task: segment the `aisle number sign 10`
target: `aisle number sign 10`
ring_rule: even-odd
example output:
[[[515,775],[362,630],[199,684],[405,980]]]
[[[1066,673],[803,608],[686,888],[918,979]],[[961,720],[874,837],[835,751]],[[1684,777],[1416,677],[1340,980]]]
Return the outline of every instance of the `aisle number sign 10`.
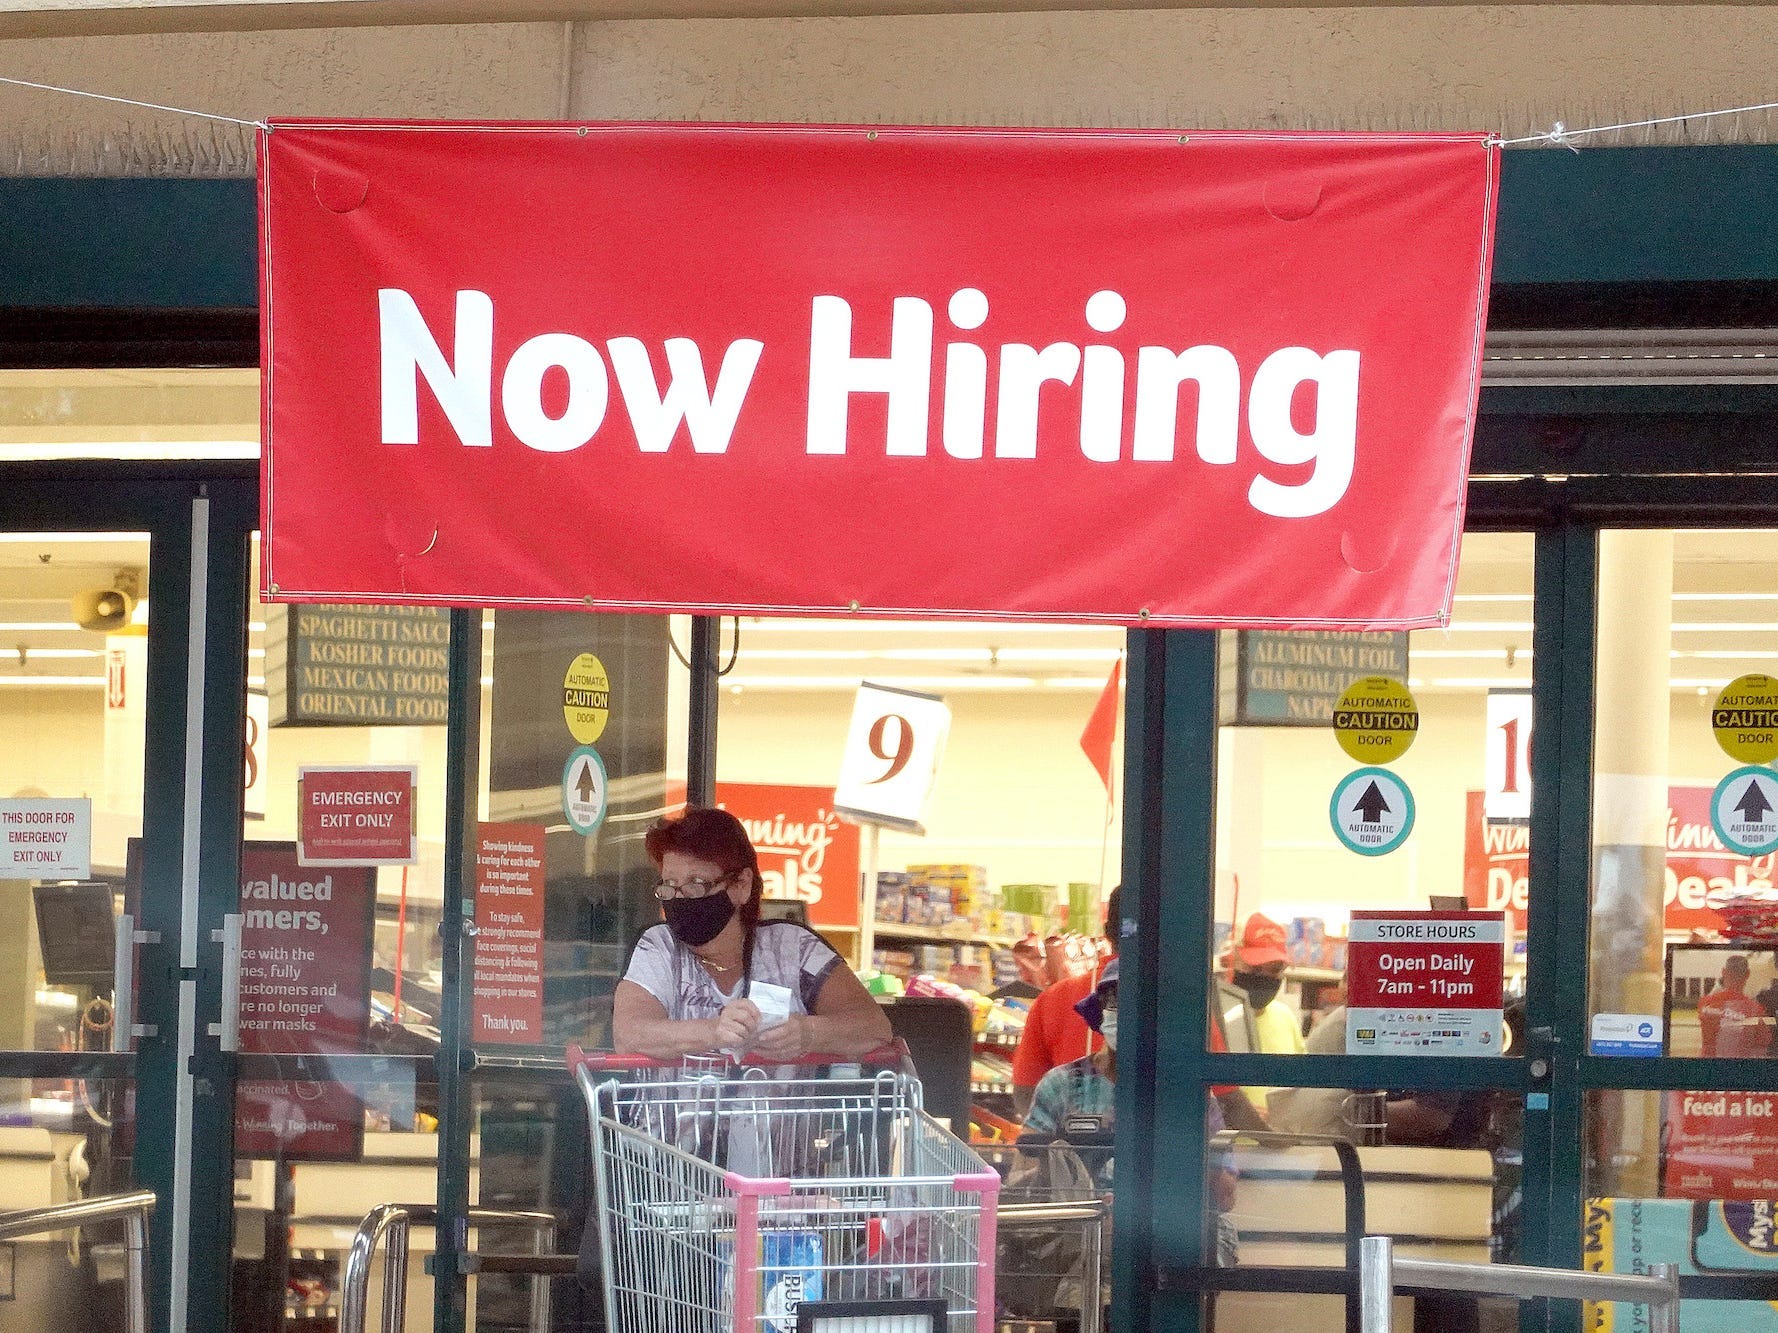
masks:
[[[834,800],[835,813],[848,822],[879,825],[923,835],[923,817],[948,737],[952,714],[942,698],[934,695],[863,682],[856,697]]]

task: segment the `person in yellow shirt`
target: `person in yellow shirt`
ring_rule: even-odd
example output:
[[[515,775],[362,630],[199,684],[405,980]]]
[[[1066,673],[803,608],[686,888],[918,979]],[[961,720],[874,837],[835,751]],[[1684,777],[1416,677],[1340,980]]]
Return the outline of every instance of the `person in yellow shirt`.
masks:
[[[1233,959],[1232,981],[1246,993],[1260,1053],[1304,1055],[1305,1046],[1300,1015],[1280,996],[1288,957],[1286,928],[1257,912],[1248,918]],[[1264,1110],[1273,1087],[1250,1087],[1242,1089],[1255,1107]]]

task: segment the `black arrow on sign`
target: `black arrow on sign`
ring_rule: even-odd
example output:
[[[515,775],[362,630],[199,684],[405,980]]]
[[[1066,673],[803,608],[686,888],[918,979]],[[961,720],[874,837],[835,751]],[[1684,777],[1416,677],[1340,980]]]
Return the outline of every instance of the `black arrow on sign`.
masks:
[[[1734,807],[1737,813],[1742,814],[1749,822],[1764,823],[1766,817],[1774,808],[1762,790],[1759,779],[1750,779],[1739,803]]]
[[[589,761],[583,761],[583,766],[576,787],[580,801],[584,803],[589,801],[596,788],[596,785],[590,775],[590,765]]]
[[[1369,824],[1379,823],[1382,815],[1391,811],[1374,778],[1364,793],[1351,809],[1361,814],[1362,822]]]

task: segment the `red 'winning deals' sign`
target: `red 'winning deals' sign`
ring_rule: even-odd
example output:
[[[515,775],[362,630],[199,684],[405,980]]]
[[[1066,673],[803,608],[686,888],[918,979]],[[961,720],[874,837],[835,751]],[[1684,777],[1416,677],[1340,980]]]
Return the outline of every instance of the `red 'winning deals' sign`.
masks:
[[[860,839],[857,825],[842,822],[834,811],[834,789],[810,786],[718,782],[715,789],[716,803],[740,819],[759,856],[764,897],[804,902],[813,926],[851,928],[860,924]]]
[[[265,594],[273,600],[734,613],[838,611],[1209,627],[1410,628],[1444,623],[1455,570],[1485,317],[1500,151],[1481,134],[957,130],[780,126],[336,124],[281,122],[259,136],[263,282]]]

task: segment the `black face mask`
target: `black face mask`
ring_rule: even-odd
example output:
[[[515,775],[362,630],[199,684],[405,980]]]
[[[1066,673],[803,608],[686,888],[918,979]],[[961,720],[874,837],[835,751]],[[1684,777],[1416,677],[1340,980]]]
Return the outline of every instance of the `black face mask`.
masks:
[[[681,943],[694,948],[707,944],[723,931],[737,911],[728,891],[720,889],[702,898],[676,898],[665,901],[662,905],[665,920],[671,932]]]
[[[1283,977],[1259,972],[1237,971],[1233,977],[1234,983],[1244,989],[1254,1010],[1262,1010],[1276,998],[1282,987]]]

